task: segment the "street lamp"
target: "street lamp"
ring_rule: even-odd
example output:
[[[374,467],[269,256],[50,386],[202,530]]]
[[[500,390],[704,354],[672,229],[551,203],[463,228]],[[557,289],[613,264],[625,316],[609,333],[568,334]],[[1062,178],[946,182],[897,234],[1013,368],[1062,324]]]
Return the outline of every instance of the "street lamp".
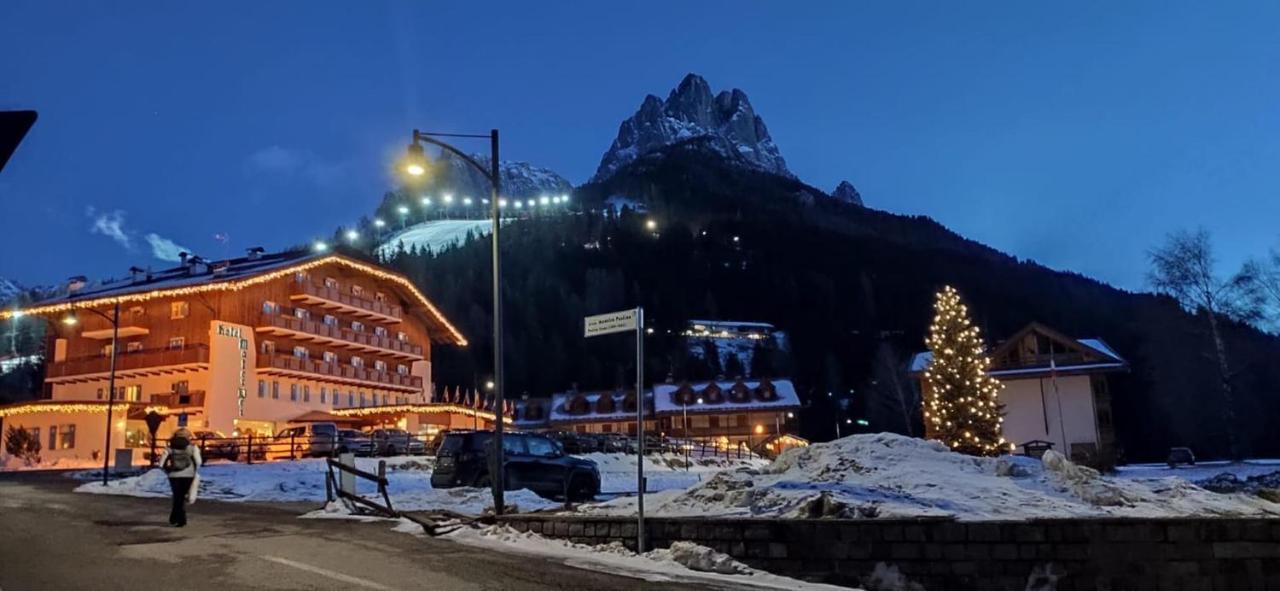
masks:
[[[491,197],[489,202],[492,219],[492,247],[493,333],[494,347],[493,351],[495,406],[494,442],[493,447],[496,469],[491,476],[495,513],[500,516],[504,513],[505,459],[503,436],[504,430],[504,371],[502,351],[503,336],[500,260],[500,226],[499,197],[501,190],[501,180],[499,166],[499,131],[493,128],[488,135],[467,134],[425,133],[415,129],[406,154],[404,169],[411,176],[420,177],[426,174],[429,165],[423,144],[432,144],[454,155],[477,170],[488,179],[491,185]],[[485,166],[464,152],[439,139],[441,137],[470,138],[486,138],[490,140],[490,154],[489,167]],[[452,195],[443,195],[446,204],[452,201]]]
[[[109,368],[108,403],[106,422],[106,438],[104,446],[103,487],[107,487],[109,476],[111,443],[113,427],[112,417],[114,408],[114,401],[116,397],[115,384],[119,327],[119,317],[120,305],[118,301],[114,304],[112,316],[92,308],[80,308],[98,315],[106,320],[112,325],[112,331]],[[61,319],[64,325],[73,326],[79,323],[74,311]]]
[[[359,233],[355,230],[348,230],[345,235],[349,242],[356,242],[359,238]]]

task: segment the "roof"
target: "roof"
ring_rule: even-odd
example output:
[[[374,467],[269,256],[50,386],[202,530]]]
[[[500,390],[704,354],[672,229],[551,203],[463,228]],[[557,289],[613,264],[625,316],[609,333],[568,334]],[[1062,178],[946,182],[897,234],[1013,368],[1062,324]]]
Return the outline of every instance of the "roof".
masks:
[[[655,410],[657,414],[673,414],[686,412],[693,413],[718,413],[738,411],[767,410],[774,410],[796,408],[800,407],[800,401],[791,381],[785,379],[767,380],[773,384],[777,397],[773,400],[757,400],[753,395],[752,400],[744,402],[735,402],[728,399],[727,393],[737,383],[732,381],[718,381],[714,383],[726,393],[725,400],[717,403],[707,402],[700,404],[694,403],[686,406],[677,402],[673,394],[683,384],[658,384],[653,387]],[[743,381],[745,386],[753,391],[762,384],[762,380]],[[713,382],[688,383],[695,391],[701,391]]]
[[[553,394],[549,411],[547,415],[547,421],[553,423],[576,422],[594,422],[623,421],[635,418],[635,410],[626,410],[624,402],[627,394],[616,391],[584,392],[569,391]],[[588,404],[588,409],[586,413],[577,414],[568,412],[567,405],[572,398],[579,395],[585,398]],[[597,412],[597,405],[603,396],[609,396],[613,398],[615,411],[607,413]],[[653,406],[653,397],[651,392],[645,394],[646,412],[652,412]]]
[[[429,326],[433,341],[464,346],[468,344],[466,339],[420,291],[404,276],[375,265],[338,254],[316,253],[305,251],[285,252],[202,263],[201,272],[194,273],[185,265],[150,273],[140,278],[109,281],[87,287],[77,292],[40,301],[22,310],[0,310],[0,319],[24,315],[54,314],[75,309],[91,308],[201,292],[234,291],[294,273],[330,264],[340,265],[366,273],[396,285],[410,301],[419,304],[409,308],[419,310]]]
[[[1056,362],[1020,367],[1005,368],[993,367],[989,374],[996,377],[1005,376],[1024,376],[1029,377],[1051,373],[1066,374],[1121,370],[1129,365],[1118,353],[1100,338],[1073,339],[1034,321],[992,350],[991,355],[997,357],[1014,345],[1023,336],[1032,331],[1044,334],[1055,340],[1098,359],[1085,359],[1075,362]],[[933,359],[932,351],[924,351],[913,355],[908,365],[908,373],[914,374],[922,373]]]
[[[687,325],[699,324],[711,326],[753,327],[756,328],[766,328],[773,329],[774,325],[762,322],[725,320],[687,320]]]

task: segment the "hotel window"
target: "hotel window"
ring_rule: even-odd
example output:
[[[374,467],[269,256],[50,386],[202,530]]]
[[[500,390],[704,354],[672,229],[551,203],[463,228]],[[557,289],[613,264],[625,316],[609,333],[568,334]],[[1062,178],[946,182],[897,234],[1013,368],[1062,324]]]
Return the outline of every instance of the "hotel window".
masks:
[[[339,289],[339,283],[336,279],[329,277],[324,277],[324,287],[332,289]]]
[[[387,372],[387,362],[380,360],[374,360],[374,367],[376,371],[383,372]]]
[[[303,283],[307,282],[308,278],[308,273],[304,271],[299,271],[294,274],[295,281],[299,283]]]
[[[401,342],[407,342],[408,340],[408,336],[405,332],[401,331],[400,330],[397,334],[397,339]]]
[[[296,402],[298,399],[298,384],[290,384],[290,400]]]
[[[101,400],[103,399],[104,388],[97,388],[96,393],[96,399]]]
[[[351,359],[351,365],[355,367],[360,368],[364,367],[364,363],[362,358],[354,355]]]
[[[356,332],[363,332],[364,326],[361,322],[357,321],[353,321],[351,324],[351,329]]]
[[[136,319],[142,317],[145,313],[145,309],[140,306],[135,306],[130,309],[130,314]]]
[[[48,434],[48,450],[57,450],[58,434],[58,425],[54,425],[49,427]]]
[[[302,346],[295,346],[293,350],[294,356],[298,358],[305,359],[309,357],[309,352],[307,348]]]
[[[388,405],[389,397],[389,395],[384,393],[382,396],[382,405],[384,406]]]
[[[404,376],[409,374],[409,367],[403,364],[397,364],[397,374]]]
[[[308,320],[310,316],[309,311],[305,309],[301,308],[294,308],[294,316],[302,320]]]
[[[351,285],[351,291],[352,295],[357,296],[363,296],[364,290],[362,286],[356,285]]]
[[[124,387],[124,401],[135,402],[141,401],[142,393],[142,385],[132,385]]]
[[[267,340],[262,342],[261,347],[261,353],[265,355],[273,355],[275,352],[275,342]]]
[[[386,328],[381,326],[375,326],[374,331],[375,335],[386,338],[388,336],[388,332]]]
[[[168,344],[168,348],[171,350],[179,350],[184,348],[185,344],[185,337],[174,337],[169,339]]]
[[[324,351],[323,354],[323,360],[328,363],[332,363],[336,364],[338,361],[337,355],[330,351]]]
[[[258,398],[265,398],[267,390],[267,385],[265,380],[258,380]]]
[[[188,393],[189,389],[189,381],[184,380],[174,382],[171,386],[171,391],[175,393],[179,393],[184,394]]]
[[[334,327],[338,326],[338,320],[335,316],[331,315],[324,315],[323,322],[325,325]]]
[[[262,305],[262,312],[266,314],[278,314],[280,309],[278,303],[271,301],[264,301]]]
[[[108,344],[107,345],[103,345],[101,349],[101,353],[103,357],[110,357],[113,349],[112,345]]]
[[[189,313],[189,304],[184,301],[177,301],[175,302],[171,302],[170,315],[171,319],[182,319],[187,317]]]
[[[709,428],[710,424],[708,416],[700,416],[696,415],[689,418],[691,428],[695,428],[704,429]]]
[[[38,427],[36,428],[27,429],[32,439],[36,441],[40,441],[40,430]]]
[[[360,393],[359,396],[359,406],[364,408],[367,404],[366,399],[366,394],[364,393]]]
[[[385,303],[387,299],[385,294],[381,292],[376,292],[374,298],[376,302]]]
[[[272,399],[279,399],[280,385],[278,381],[272,381]]]
[[[348,392],[347,397],[347,406],[350,407],[354,406],[354,394]]]
[[[319,393],[319,400],[320,404],[325,404],[327,399],[327,391],[326,387],[321,386]]]
[[[59,430],[59,434],[58,449],[73,449],[75,445],[76,426],[72,423],[67,425],[63,425]]]
[[[303,395],[303,402],[310,403],[310,390],[309,385],[305,385],[302,387]]]
[[[143,343],[134,341],[135,342],[128,342],[126,345],[126,353],[134,353],[142,351],[143,347]]]

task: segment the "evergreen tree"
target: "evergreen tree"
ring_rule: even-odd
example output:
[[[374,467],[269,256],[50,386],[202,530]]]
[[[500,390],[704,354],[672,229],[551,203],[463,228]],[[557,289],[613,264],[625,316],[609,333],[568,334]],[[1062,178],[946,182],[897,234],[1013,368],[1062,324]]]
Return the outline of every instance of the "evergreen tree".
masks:
[[[934,319],[925,342],[933,356],[925,372],[925,407],[926,437],[941,441],[955,451],[972,455],[997,455],[1005,449],[1005,441],[1001,434],[1002,412],[997,400],[1002,384],[988,374],[990,360],[985,353],[985,347],[977,327],[971,324],[966,306],[962,303],[958,292],[949,285],[936,295]]]

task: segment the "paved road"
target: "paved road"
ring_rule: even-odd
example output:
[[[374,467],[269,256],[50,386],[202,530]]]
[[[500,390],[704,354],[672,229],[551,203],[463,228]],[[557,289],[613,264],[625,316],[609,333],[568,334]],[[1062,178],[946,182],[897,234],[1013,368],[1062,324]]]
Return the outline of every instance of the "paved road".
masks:
[[[0,474],[0,591],[92,589],[99,590],[180,589],[185,590],[280,589],[370,589],[497,590],[501,591],[599,589],[620,590],[705,588],[643,581],[573,568],[556,562],[477,549],[442,540],[420,538],[392,531],[387,523],[356,523],[344,520],[302,520],[295,515],[312,507],[208,502],[194,504],[187,528],[168,527],[166,500],[70,493],[75,482],[55,474]]]

